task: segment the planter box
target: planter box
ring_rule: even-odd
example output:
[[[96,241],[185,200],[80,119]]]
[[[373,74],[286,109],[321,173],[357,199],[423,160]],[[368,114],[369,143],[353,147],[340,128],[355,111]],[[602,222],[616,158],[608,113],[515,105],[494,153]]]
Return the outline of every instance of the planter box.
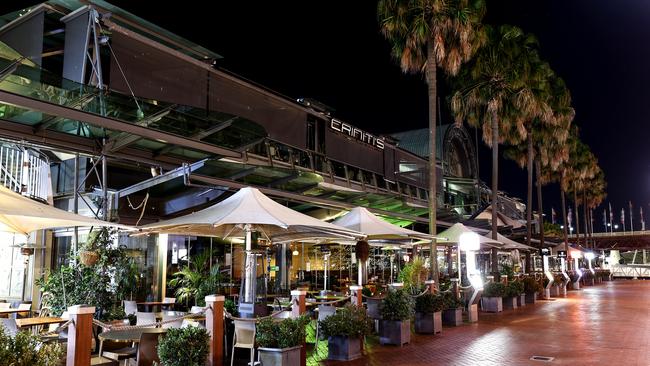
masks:
[[[264,366],[286,366],[301,365],[301,346],[296,346],[294,347],[281,349],[269,348],[259,348],[258,351],[260,364]]]
[[[506,298],[502,298],[503,306],[503,308],[508,309],[515,309],[518,307],[518,303],[517,298],[519,297],[504,297]]]
[[[580,282],[578,281],[574,282],[572,282],[572,286],[574,290],[580,290]]]
[[[526,296],[523,292],[521,295],[517,297],[517,305],[518,307],[522,307],[526,305]]]
[[[402,346],[403,344],[410,343],[410,320],[399,321],[385,320],[380,320],[380,329],[379,333],[381,345],[389,344]]]
[[[550,296],[553,297],[559,297],[560,295],[560,286],[553,285],[555,286],[551,286],[550,291]]]
[[[362,341],[360,337],[336,336],[328,337],[328,359],[332,360],[349,361],[362,357],[361,348],[361,343]]]
[[[443,325],[453,326],[457,326],[462,325],[463,321],[462,312],[462,308],[457,308],[459,309],[453,309],[443,310],[442,315],[442,319]]]
[[[367,314],[369,318],[374,319],[379,319],[381,318],[380,313],[380,306],[381,300],[379,299],[374,299],[368,298],[367,301]]]
[[[481,310],[485,312],[502,312],[503,310],[503,305],[502,298],[500,297],[482,297],[481,300]]]
[[[535,304],[537,300],[537,293],[526,293],[525,295],[525,299],[527,304]]]
[[[442,329],[442,312],[428,313],[424,313],[416,312],[415,317],[415,332],[417,333],[434,334],[441,333]]]

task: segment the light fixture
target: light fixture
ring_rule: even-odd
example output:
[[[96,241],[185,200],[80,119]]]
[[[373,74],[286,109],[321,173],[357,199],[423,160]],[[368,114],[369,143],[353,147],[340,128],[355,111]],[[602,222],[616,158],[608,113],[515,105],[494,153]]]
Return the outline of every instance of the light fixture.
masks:
[[[480,249],[480,240],[478,234],[474,232],[466,232],[461,234],[459,240],[459,244],[460,250],[465,251],[476,251]]]
[[[294,250],[292,253],[293,257],[294,256],[300,255],[299,254],[298,250]]]
[[[596,257],[595,256],[593,252],[586,252],[584,255],[584,257],[588,260],[592,260]]]

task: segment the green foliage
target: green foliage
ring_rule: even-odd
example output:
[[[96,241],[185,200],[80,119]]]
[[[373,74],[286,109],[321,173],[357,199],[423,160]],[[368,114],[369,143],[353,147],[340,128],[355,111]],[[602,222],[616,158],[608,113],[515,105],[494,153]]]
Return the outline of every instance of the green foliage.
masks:
[[[124,310],[124,307],[116,304],[114,304],[112,308],[102,314],[102,320],[107,321],[122,320],[127,319],[127,316]]]
[[[398,321],[410,319],[414,313],[414,302],[410,294],[404,289],[398,290],[391,290],[382,301],[380,306],[381,318],[384,320],[393,320]]]
[[[501,269],[500,273],[502,276],[506,276],[509,278],[513,278],[515,274],[513,267],[508,264],[504,263],[501,263],[500,265]]]
[[[548,237],[562,237],[563,235],[563,231],[560,226],[559,224],[553,224],[549,222],[544,222],[544,235]]]
[[[445,305],[444,299],[442,295],[438,294],[425,293],[425,294],[416,298],[415,305],[415,311],[421,313],[431,313],[438,312],[443,310]]]
[[[257,324],[256,333],[256,340],[260,347],[281,349],[293,347],[301,345],[305,342],[306,332],[305,328],[310,320],[305,315],[295,319],[289,318],[279,320],[271,318],[265,318]]]
[[[224,303],[224,309],[230,314],[235,317],[239,317],[239,313],[238,308],[234,301],[231,299],[226,299]]]
[[[527,277],[523,279],[524,287],[524,292],[527,294],[532,294],[541,291],[542,287],[533,277]]]
[[[414,257],[412,261],[403,267],[398,276],[398,281],[403,283],[405,290],[412,294],[416,294],[422,292],[426,280],[428,275],[428,269],[426,268],[424,260],[420,257]]]
[[[507,293],[506,297],[515,297],[520,296],[523,292],[524,294],[524,284],[522,281],[516,280],[514,281],[510,281],[507,286]]]
[[[160,341],[157,348],[158,355],[162,365],[169,366],[202,366],[205,364],[209,350],[209,334],[205,329],[197,327],[186,327],[184,328],[172,328],[168,329],[167,334]]]
[[[43,344],[38,337],[33,335],[26,331],[18,332],[15,337],[9,336],[1,325],[0,328],[0,365],[5,366],[58,366],[61,362],[64,352],[63,346],[57,343],[47,344]]]
[[[362,294],[363,296],[372,297],[373,295],[372,291],[369,287],[365,286],[362,289]]]
[[[211,254],[208,249],[200,254],[193,257],[189,265],[184,267],[178,272],[174,274],[174,278],[169,281],[169,286],[176,289],[175,293],[178,301],[183,302],[193,301],[195,305],[201,306],[205,306],[205,296],[212,294],[218,293],[220,287],[223,279],[220,271],[220,267],[217,263],[210,268],[210,260]]]
[[[441,293],[441,295],[443,303],[443,310],[456,309],[464,307],[464,305],[463,301],[459,299],[451,292],[443,292],[445,293]]]
[[[366,310],[353,305],[347,305],[333,315],[330,316],[319,322],[322,331],[325,337],[337,336],[360,337],[370,334],[372,328],[371,321],[367,316]]]
[[[497,282],[493,282],[486,284],[484,287],[483,293],[483,297],[505,297],[507,294],[507,287],[503,283]]]

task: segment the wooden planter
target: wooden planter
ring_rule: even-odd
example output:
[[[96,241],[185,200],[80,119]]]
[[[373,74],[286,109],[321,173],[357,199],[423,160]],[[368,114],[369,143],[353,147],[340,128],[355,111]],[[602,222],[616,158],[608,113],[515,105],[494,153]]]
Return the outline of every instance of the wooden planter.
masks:
[[[360,337],[336,336],[328,337],[328,359],[332,360],[347,361],[353,360],[362,357],[361,348],[361,343],[362,341]]]
[[[424,313],[416,312],[415,317],[415,333],[433,334],[442,333],[442,312]]]
[[[525,293],[523,293],[517,297],[517,306],[520,307],[526,306],[526,297]]]
[[[572,289],[575,290],[580,290],[580,282],[578,281],[574,282],[572,282]]]
[[[502,312],[503,310],[503,305],[502,298],[500,297],[482,297],[481,300],[481,310],[485,312]]]
[[[442,319],[443,325],[454,326],[458,326],[463,324],[462,308],[458,308],[456,309],[451,309],[443,310],[442,315]]]
[[[525,295],[525,299],[527,304],[535,304],[537,300],[537,293],[526,293]]]
[[[380,307],[381,299],[376,299],[368,298],[367,301],[367,314],[369,318],[374,319],[379,319],[381,318],[380,313]]]
[[[516,309],[518,306],[518,302],[517,298],[520,298],[518,297],[504,297],[503,299],[502,297],[503,307],[503,308],[508,309]]]
[[[410,343],[410,320],[397,321],[391,320],[381,320],[379,332],[380,340],[381,345],[389,344],[402,346],[404,344]]]
[[[272,348],[259,348],[259,360],[262,365],[267,366],[292,366],[301,364],[301,346],[297,346],[293,347],[280,349]]]

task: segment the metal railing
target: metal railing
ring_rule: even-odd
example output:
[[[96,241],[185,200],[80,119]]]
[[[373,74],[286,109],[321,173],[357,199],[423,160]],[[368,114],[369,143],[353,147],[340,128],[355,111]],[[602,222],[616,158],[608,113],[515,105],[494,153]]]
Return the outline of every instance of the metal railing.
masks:
[[[50,188],[49,163],[46,158],[34,151],[17,145],[0,142],[0,183],[6,187],[25,196],[38,199],[43,201],[47,201]]]

